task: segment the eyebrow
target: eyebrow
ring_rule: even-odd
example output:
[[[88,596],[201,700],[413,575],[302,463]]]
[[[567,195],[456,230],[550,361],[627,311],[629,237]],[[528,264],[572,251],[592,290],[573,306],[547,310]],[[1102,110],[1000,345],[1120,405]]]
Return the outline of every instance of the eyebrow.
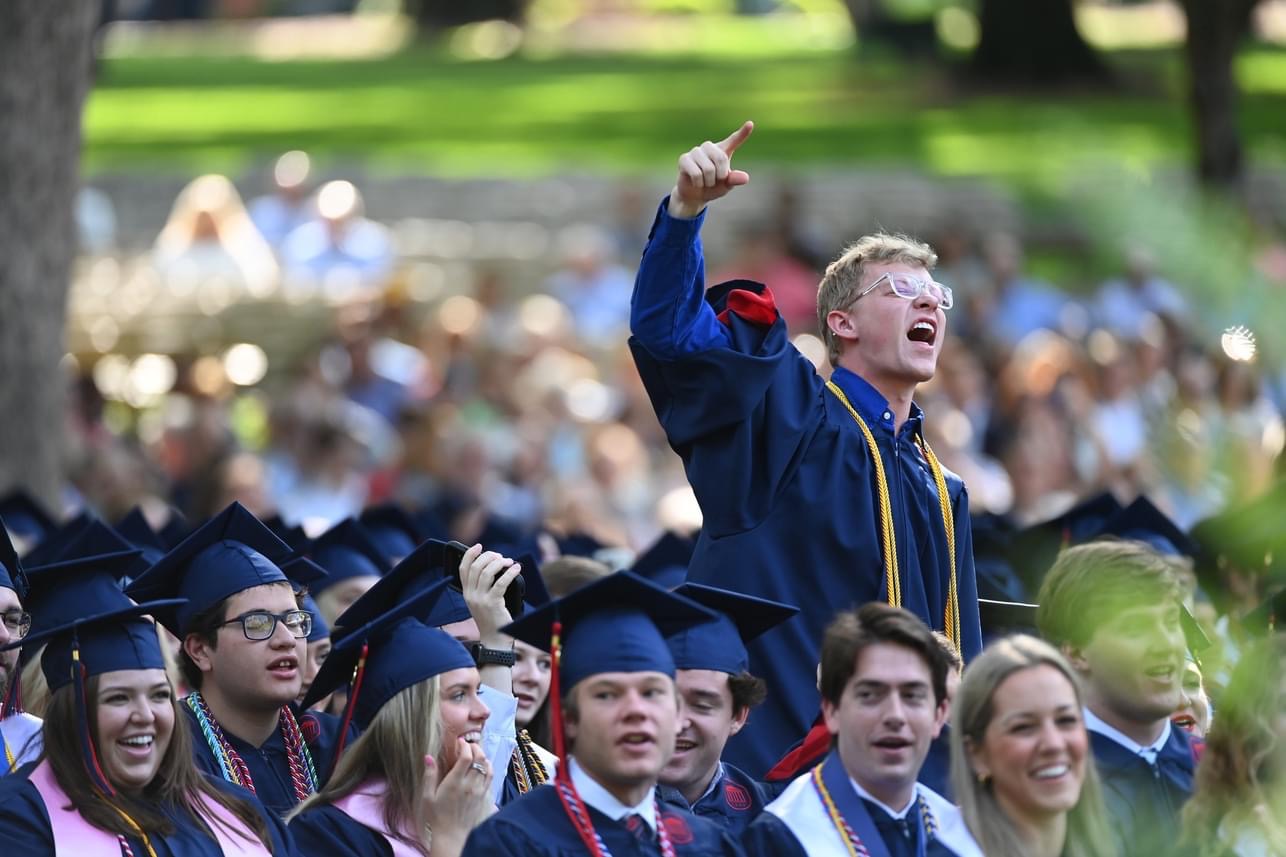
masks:
[[[1024,709],[1019,711],[1012,712],[1001,718],[1001,722],[1007,722],[1017,718],[1038,716],[1043,712],[1040,710]],[[1073,712],[1079,714],[1079,707],[1069,704],[1067,705],[1061,705],[1052,711],[1055,715]]]
[[[98,693],[99,696],[114,692],[131,692],[137,689],[133,686],[123,685],[109,685],[104,687],[100,687]],[[151,692],[162,689],[169,690],[170,686],[168,682],[162,681],[154,684],[147,688],[147,692]]]
[[[881,689],[896,688],[905,690],[908,689],[927,689],[930,685],[926,682],[919,680],[897,683],[892,683],[871,679],[863,679],[855,682],[854,689]]]
[[[716,692],[708,690],[695,690],[689,692],[688,696],[703,700],[722,701],[722,695]]]

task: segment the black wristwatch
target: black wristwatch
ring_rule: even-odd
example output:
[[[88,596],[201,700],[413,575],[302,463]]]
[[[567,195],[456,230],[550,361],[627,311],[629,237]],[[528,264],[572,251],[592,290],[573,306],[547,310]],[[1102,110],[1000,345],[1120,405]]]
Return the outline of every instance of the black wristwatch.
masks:
[[[512,668],[516,662],[516,653],[511,649],[493,649],[485,647],[481,642],[475,642],[469,645],[469,650],[478,668],[489,665],[494,665]]]

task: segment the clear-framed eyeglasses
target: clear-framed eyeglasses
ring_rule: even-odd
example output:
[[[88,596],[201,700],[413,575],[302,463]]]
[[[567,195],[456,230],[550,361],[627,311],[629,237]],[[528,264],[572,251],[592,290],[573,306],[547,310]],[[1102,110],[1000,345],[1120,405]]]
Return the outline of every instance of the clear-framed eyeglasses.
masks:
[[[31,628],[32,618],[30,614],[20,609],[11,609],[3,612],[0,616],[7,631],[11,641],[20,640],[26,637]]]
[[[278,622],[282,622],[293,637],[303,639],[311,633],[312,625],[312,616],[305,610],[290,610],[279,614],[275,614],[265,610],[255,610],[223,622],[218,627],[234,624],[241,624],[245,638],[252,641],[261,641],[270,639],[275,632]]]
[[[943,310],[949,310],[953,305],[953,293],[950,287],[932,280],[925,280],[906,273],[885,273],[860,292],[854,302],[865,296],[885,282],[889,283],[892,288],[892,294],[908,300],[915,300],[925,293],[933,296]]]

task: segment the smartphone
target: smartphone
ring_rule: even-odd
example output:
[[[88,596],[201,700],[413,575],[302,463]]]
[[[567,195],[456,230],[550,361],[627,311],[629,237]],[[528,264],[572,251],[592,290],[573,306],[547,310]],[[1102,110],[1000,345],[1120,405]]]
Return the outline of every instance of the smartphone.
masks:
[[[445,544],[444,555],[444,568],[451,587],[460,592],[464,591],[460,570],[460,566],[469,547],[457,541],[450,541]],[[504,596],[505,605],[512,618],[516,619],[522,615],[525,595],[525,582],[521,572],[509,585]],[[501,573],[508,569],[502,569]]]

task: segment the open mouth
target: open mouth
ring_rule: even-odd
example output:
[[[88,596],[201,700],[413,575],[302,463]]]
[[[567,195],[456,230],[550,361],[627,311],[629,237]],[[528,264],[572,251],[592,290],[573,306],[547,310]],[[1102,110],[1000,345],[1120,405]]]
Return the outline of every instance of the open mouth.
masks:
[[[520,692],[515,692],[514,695],[518,703],[519,707],[530,707],[535,705],[535,696],[531,694]]]
[[[1193,716],[1186,714],[1179,714],[1171,718],[1172,723],[1190,733],[1195,731],[1197,725],[1197,721]]]
[[[481,742],[482,738],[482,732],[479,730],[475,730],[465,733],[461,736],[467,743],[476,744]]]
[[[651,735],[644,733],[628,733],[621,738],[617,743],[631,749],[638,750],[644,749],[652,746],[655,742]]]
[[[155,735],[138,735],[120,739],[116,742],[125,748],[128,755],[140,756],[144,756],[150,753],[155,739]]]
[[[1177,670],[1172,664],[1162,664],[1148,668],[1145,673],[1148,677],[1161,682],[1169,683],[1177,676]]]
[[[292,677],[297,673],[298,665],[298,659],[292,656],[287,656],[275,660],[268,665],[268,670],[280,676],[287,676]]]
[[[696,748],[697,746],[696,742],[686,739],[677,739],[675,746],[675,753],[681,753],[686,752]]]
[[[926,319],[922,319],[915,322],[907,334],[907,338],[913,342],[924,344],[931,346],[935,344],[937,333],[937,325],[932,321]]]
[[[1033,778],[1039,780],[1050,780],[1062,778],[1069,773],[1070,767],[1066,764],[1056,764],[1042,767],[1032,773]]]
[[[907,739],[893,736],[889,736],[872,742],[874,746],[882,750],[895,751],[903,750],[911,746],[912,742]]]

